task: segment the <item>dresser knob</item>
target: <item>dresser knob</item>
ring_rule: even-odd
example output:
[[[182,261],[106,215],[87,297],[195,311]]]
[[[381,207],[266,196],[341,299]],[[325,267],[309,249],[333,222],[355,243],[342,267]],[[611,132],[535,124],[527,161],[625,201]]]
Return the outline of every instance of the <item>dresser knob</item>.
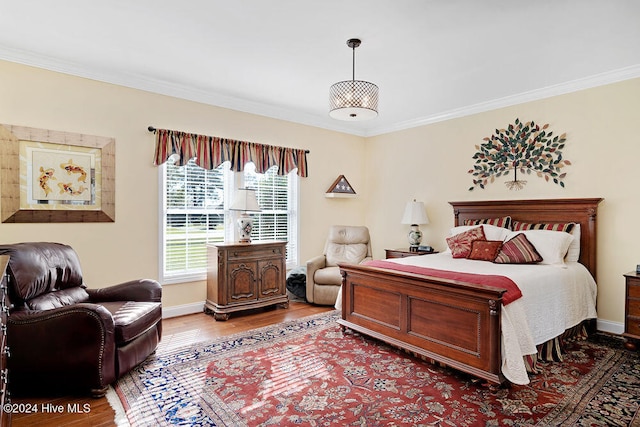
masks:
[[[10,357],[11,356],[10,352],[10,348],[9,346],[5,346],[4,353],[7,357]]]

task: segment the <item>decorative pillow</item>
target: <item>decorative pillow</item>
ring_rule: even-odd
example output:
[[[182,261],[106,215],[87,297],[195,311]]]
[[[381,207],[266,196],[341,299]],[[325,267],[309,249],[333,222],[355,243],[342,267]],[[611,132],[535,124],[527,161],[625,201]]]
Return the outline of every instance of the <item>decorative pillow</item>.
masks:
[[[511,234],[523,233],[542,257],[541,264],[564,264],[564,258],[567,253],[569,245],[574,238],[570,233],[546,230],[524,230],[526,231],[514,232]]]
[[[472,242],[476,240],[486,240],[484,232],[482,227],[479,226],[463,232],[447,238],[446,239],[447,244],[451,251],[453,258],[467,258],[471,250]]]
[[[501,227],[485,224],[483,224],[482,227],[487,240],[498,240],[503,241],[510,232],[508,229]],[[477,226],[458,226],[454,227],[449,231],[452,236],[471,229],[479,227]]]
[[[504,243],[494,260],[495,263],[504,264],[529,264],[541,262],[543,258],[537,251],[534,245],[527,239],[526,235],[522,233],[518,233]]]
[[[487,224],[512,230],[512,220],[510,216],[505,217],[497,218],[475,219],[468,219],[464,221],[464,225],[476,225]]]
[[[476,240],[472,242],[471,251],[468,257],[469,259],[487,261],[492,261],[495,259],[503,244],[504,243],[501,241]]]
[[[535,230],[543,230],[558,231],[563,232],[570,233],[576,224],[574,223],[528,223],[516,221],[512,221],[512,231]]]
[[[570,234],[573,235],[574,238],[569,247],[565,259],[566,262],[578,262],[580,254],[581,227],[579,223],[576,223],[572,230]]]

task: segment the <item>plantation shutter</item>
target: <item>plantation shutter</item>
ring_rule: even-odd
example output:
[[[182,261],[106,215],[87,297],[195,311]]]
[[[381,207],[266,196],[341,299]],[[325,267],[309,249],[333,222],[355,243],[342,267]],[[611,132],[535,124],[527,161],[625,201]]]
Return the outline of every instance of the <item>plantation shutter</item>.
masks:
[[[278,174],[278,166],[271,167],[263,174],[256,174],[254,165],[250,163],[245,166],[244,175],[245,187],[255,189],[261,211],[253,214],[254,224],[251,237],[253,241],[268,240],[276,240],[287,241],[287,264],[295,264],[297,251],[296,243],[297,239],[297,210],[294,203],[297,198],[297,178],[294,173],[283,176]]]
[[[225,221],[224,202],[225,166],[228,170],[228,163],[212,170],[206,170],[196,165],[192,159],[185,166],[180,167],[168,162],[166,168],[165,214],[164,245],[164,278],[205,273],[207,265],[207,244],[224,242],[225,233],[224,226]]]

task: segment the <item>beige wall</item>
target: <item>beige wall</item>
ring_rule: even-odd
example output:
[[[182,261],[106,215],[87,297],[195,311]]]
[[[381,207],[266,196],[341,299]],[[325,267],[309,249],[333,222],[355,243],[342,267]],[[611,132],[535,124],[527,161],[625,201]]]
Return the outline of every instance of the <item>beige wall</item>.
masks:
[[[636,167],[640,144],[635,127],[640,106],[640,78],[619,83],[367,139],[215,107],[0,61],[0,123],[114,137],[116,141],[116,222],[104,224],[0,224],[2,242],[45,240],[69,243],[79,252],[88,286],[101,287],[136,277],[158,278],[158,169],[152,165],[153,137],[146,129],[148,125],[265,143],[309,149],[309,178],[301,179],[300,256],[301,263],[321,251],[329,224],[367,224],[371,230],[375,257],[384,257],[384,248],[406,247],[407,226],[399,224],[405,202],[413,198],[426,202],[431,225],[423,226],[424,242],[443,250],[445,235],[453,222],[449,200],[532,198],[603,197],[599,212],[599,320],[619,326],[624,314],[624,283],[622,274],[633,269],[640,260],[638,252],[640,234],[633,225],[640,203],[635,186],[640,180],[640,168]],[[574,164],[567,168],[566,189],[530,175],[523,191],[508,191],[501,180],[469,193],[474,147],[497,128],[513,122],[517,118],[549,124],[556,133],[568,133],[564,156]],[[173,307],[198,303],[205,299],[204,282],[164,286],[164,307]],[[359,194],[355,199],[326,199],[323,194],[339,174],[344,174]]]
[[[138,277],[158,278],[159,270],[159,189],[158,168],[152,165],[154,138],[147,130],[148,125],[269,144],[309,149],[308,161],[309,177],[301,179],[300,243],[300,260],[304,261],[322,251],[327,230],[332,223],[362,224],[364,220],[365,199],[333,200],[324,197],[325,191],[339,175],[344,174],[357,191],[364,187],[364,142],[363,138],[201,104],[6,62],[0,61],[0,123],[111,137],[116,139],[116,221],[112,223],[36,224],[0,224],[0,240],[7,243],[22,241],[56,241],[70,244],[78,251],[88,287],[101,287]],[[164,308],[197,303],[205,300],[205,283],[165,285],[163,300]]]
[[[640,211],[640,198],[636,196],[640,179],[640,170],[637,166],[640,153],[640,140],[637,128],[640,109],[640,78],[520,105],[367,139],[366,147],[367,191],[370,197],[366,222],[372,228],[375,256],[383,257],[385,248],[407,246],[406,235],[409,227],[399,224],[405,203],[413,198],[426,203],[430,224],[421,227],[425,236],[423,242],[441,250],[445,248],[444,237],[453,223],[452,209],[447,201],[470,200],[602,197],[598,215],[598,314],[603,323],[624,321],[624,282],[622,274],[635,269],[640,260],[640,229],[634,226],[636,213]],[[483,138],[491,135],[496,128],[505,127],[517,118],[542,124],[548,123],[555,134],[568,133],[563,157],[573,162],[566,170],[565,189],[532,175],[526,176],[528,182],[523,190],[509,191],[502,178],[482,189],[468,190],[472,185],[472,177],[468,172],[474,165],[472,157]]]

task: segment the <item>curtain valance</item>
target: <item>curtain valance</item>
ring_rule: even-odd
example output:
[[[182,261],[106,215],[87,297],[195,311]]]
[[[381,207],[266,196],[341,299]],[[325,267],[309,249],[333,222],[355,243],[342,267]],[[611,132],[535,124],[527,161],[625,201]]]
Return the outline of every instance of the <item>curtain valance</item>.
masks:
[[[197,165],[208,170],[214,169],[226,161],[230,162],[232,171],[243,171],[245,163],[252,162],[256,165],[256,173],[265,173],[271,166],[278,166],[278,175],[285,175],[297,167],[297,176],[308,177],[306,154],[308,150],[274,146],[211,136],[207,136],[165,129],[148,128],[156,134],[156,144],[154,162],[155,166],[165,163],[174,153],[179,156],[175,163],[180,166],[187,164],[190,159],[194,158]]]

